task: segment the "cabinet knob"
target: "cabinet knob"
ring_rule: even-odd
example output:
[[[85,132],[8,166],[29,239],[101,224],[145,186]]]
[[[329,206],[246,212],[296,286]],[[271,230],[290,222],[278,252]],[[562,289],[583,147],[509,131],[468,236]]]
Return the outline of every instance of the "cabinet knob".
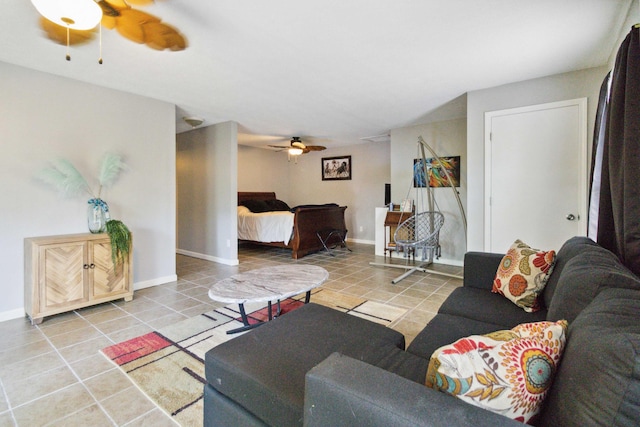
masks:
[[[84,264],[83,267],[84,269],[88,269],[89,267],[89,265],[88,264]]]
[[[96,268],[95,267],[95,264],[92,263],[92,265],[91,263],[89,267],[92,269]]]

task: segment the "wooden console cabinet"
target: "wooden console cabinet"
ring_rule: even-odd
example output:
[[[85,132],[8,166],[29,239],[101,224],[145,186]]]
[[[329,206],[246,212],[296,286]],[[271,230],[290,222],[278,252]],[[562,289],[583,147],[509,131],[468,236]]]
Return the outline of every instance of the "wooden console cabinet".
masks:
[[[107,234],[87,234],[82,234],[28,238],[24,239],[25,261],[25,291],[24,300],[26,313],[34,324],[41,323],[44,317],[121,298],[129,301],[133,300],[132,271],[132,253],[115,269],[112,261],[110,240]]]

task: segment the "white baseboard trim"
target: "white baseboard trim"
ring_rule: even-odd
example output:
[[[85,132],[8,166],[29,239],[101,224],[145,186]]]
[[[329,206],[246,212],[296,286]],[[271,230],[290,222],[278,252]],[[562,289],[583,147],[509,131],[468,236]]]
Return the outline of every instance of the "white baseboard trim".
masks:
[[[23,306],[22,308],[20,308],[3,312],[0,312],[0,322],[2,322],[19,318],[25,317],[26,315],[24,308]]]
[[[350,242],[362,244],[373,245],[375,244],[375,241],[360,239],[346,238],[347,243]]]
[[[134,290],[138,290],[163,284],[177,281],[177,276],[176,274],[158,278],[156,278],[151,280],[133,283]],[[26,315],[24,307],[16,309],[0,312],[0,322],[2,322],[19,318],[25,317]]]
[[[434,264],[443,264],[462,267],[464,266],[463,260],[447,259],[449,258],[440,257],[439,259],[434,259]]]
[[[239,265],[239,259],[227,259],[199,253],[180,249],[176,249],[176,253],[179,254],[192,257],[215,262],[223,264],[232,266]]]
[[[177,274],[167,276],[153,279],[145,281],[137,282],[134,283],[134,290],[139,290],[159,285],[177,281]]]

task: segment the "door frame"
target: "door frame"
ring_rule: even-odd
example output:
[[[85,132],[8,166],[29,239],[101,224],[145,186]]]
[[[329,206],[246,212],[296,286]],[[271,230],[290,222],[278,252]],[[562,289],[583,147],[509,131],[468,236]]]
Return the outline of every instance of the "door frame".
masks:
[[[491,224],[492,166],[491,162],[492,148],[491,140],[492,134],[492,118],[497,117],[574,106],[578,106],[578,135],[580,147],[579,152],[580,183],[579,184],[578,212],[582,221],[582,233],[586,235],[588,222],[587,217],[588,204],[587,197],[588,166],[587,155],[588,151],[587,134],[587,97],[526,106],[485,112],[484,128],[485,132],[484,139],[484,156],[485,160],[484,169],[485,173],[484,192],[484,251],[491,251]]]

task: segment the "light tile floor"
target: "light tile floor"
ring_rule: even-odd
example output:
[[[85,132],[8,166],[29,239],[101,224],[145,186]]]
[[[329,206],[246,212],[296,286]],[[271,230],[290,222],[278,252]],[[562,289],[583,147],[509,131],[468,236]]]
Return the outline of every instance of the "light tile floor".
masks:
[[[33,327],[27,319],[16,319],[0,323],[0,426],[148,426],[159,427],[176,425],[129,381],[127,377],[99,353],[100,349],[221,306],[207,298],[208,287],[217,281],[239,272],[281,263],[308,263],[322,266],[330,272],[330,278],[323,286],[334,291],[406,308],[408,312],[390,326],[403,333],[409,342],[436,313],[440,305],[453,289],[461,285],[461,280],[440,275],[418,272],[393,285],[390,281],[403,273],[400,269],[372,266],[370,262],[384,262],[383,257],[374,256],[372,245],[348,244],[353,252],[337,249],[334,257],[322,252],[294,261],[287,250],[242,245],[239,251],[240,266],[228,266],[185,256],[177,256],[177,282],[136,291],[133,301],[126,303],[121,300],[46,318],[42,324]],[[461,268],[435,264],[434,269],[460,275]],[[404,264],[404,260],[395,258],[393,262]]]

